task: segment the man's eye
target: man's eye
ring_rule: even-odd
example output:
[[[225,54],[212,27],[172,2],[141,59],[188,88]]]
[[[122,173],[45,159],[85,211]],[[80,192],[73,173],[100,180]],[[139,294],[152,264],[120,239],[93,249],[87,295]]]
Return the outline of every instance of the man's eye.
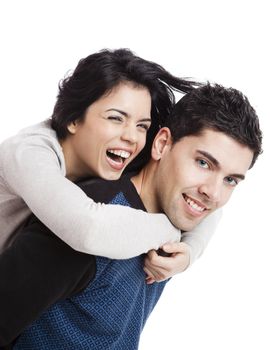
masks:
[[[209,165],[205,160],[201,159],[197,159],[197,162],[200,167],[207,169],[209,168]]]
[[[239,183],[238,182],[235,178],[229,176],[225,178],[225,182],[231,186],[235,186]]]

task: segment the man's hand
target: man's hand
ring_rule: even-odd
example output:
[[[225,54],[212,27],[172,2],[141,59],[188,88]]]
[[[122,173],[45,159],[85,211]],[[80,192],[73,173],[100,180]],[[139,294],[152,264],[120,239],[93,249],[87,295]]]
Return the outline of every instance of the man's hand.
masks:
[[[149,251],[145,259],[144,270],[147,276],[146,281],[147,284],[151,284],[155,282],[160,282],[169,278],[176,274],[184,271],[188,267],[190,260],[189,246],[183,242],[177,243],[167,243],[161,247],[164,252],[172,254],[168,257],[164,257],[157,254],[157,251],[153,250]]]

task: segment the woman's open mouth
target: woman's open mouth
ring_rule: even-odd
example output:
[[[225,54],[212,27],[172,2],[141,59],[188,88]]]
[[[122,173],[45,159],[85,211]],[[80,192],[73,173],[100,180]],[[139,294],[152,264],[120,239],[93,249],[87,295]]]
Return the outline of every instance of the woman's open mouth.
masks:
[[[106,152],[107,159],[109,163],[113,168],[117,170],[121,170],[126,164],[128,159],[129,159],[132,154],[133,153],[124,150],[120,150],[108,149]]]

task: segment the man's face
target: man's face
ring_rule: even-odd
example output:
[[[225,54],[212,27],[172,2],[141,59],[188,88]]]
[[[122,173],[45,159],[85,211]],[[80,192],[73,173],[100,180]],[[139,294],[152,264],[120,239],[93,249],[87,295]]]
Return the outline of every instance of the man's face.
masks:
[[[169,142],[163,149],[161,158],[158,165],[155,177],[155,187],[158,209],[166,214],[175,226],[185,231],[190,231],[208,215],[215,210],[226,204],[238,183],[243,180],[253,158],[253,152],[247,147],[242,145],[230,137],[220,132],[207,129],[201,135],[185,137],[173,145]]]

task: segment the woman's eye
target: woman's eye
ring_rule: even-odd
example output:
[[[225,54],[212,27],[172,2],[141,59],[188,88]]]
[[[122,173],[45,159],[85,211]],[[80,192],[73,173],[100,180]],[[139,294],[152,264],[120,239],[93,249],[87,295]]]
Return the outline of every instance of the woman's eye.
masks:
[[[146,124],[138,124],[137,126],[141,128],[146,131],[148,131],[150,127],[150,125]]]
[[[206,161],[202,159],[198,159],[197,162],[199,166],[206,169],[210,168],[209,165]]]
[[[109,116],[108,119],[111,120],[118,121],[122,121],[122,117],[120,116]]]
[[[226,177],[225,180],[225,182],[231,186],[235,186],[239,183],[238,182],[235,178],[228,176],[230,177]]]

